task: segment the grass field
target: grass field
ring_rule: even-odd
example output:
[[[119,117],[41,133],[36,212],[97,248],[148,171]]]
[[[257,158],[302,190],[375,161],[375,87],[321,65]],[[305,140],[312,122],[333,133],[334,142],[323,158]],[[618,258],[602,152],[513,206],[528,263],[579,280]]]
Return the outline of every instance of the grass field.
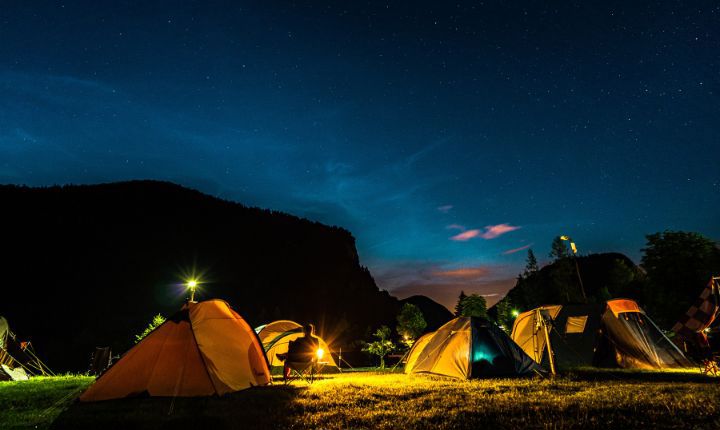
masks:
[[[130,399],[90,404],[71,403],[70,397],[92,382],[88,377],[43,378],[21,383],[0,383],[0,427],[5,428],[136,428],[198,428],[219,429],[242,428],[412,429],[429,428],[454,429],[495,428],[639,428],[720,428],[720,379],[703,377],[697,373],[603,371],[580,370],[551,381],[536,378],[515,380],[508,379],[461,381],[438,377],[369,372],[332,375],[311,385],[303,382],[255,388],[219,398],[172,399],[162,398]]]

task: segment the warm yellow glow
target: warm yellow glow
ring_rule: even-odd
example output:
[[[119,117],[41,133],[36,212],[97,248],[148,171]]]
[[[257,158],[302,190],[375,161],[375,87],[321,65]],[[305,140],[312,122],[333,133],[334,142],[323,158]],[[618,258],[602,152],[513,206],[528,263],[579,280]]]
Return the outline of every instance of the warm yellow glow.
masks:
[[[197,282],[195,279],[192,279],[187,282],[188,289],[189,288],[196,288],[198,283]]]
[[[316,352],[316,354],[318,359],[322,359],[323,357],[325,352],[322,348],[318,348]]]
[[[560,236],[560,239],[564,241],[570,240],[571,239],[567,236],[563,235],[564,236]]]
[[[518,317],[520,313],[518,310],[512,310],[512,316],[514,317]]]

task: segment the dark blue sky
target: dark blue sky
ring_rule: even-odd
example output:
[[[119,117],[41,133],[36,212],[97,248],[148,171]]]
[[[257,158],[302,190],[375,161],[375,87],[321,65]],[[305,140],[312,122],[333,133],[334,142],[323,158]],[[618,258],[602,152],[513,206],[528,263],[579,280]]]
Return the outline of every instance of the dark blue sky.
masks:
[[[666,229],[693,230],[720,240],[720,98],[720,7],[713,2],[505,2],[301,2],[149,2],[89,1],[68,3],[8,1],[0,9],[0,182],[36,185],[103,182],[139,178],[171,180],[222,197],[346,227],[356,235],[362,262],[370,267],[380,286],[403,296],[419,291],[450,305],[460,288],[484,294],[494,303],[514,281],[530,245],[544,259],[554,235],[573,235],[582,252],[621,251],[638,261],[645,234]]]

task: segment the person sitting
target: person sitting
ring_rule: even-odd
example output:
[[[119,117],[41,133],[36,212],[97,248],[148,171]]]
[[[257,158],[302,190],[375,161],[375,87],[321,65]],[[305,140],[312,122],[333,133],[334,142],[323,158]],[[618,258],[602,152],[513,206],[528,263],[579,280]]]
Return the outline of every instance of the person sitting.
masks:
[[[293,369],[298,370],[304,370],[315,363],[316,354],[319,347],[319,341],[314,335],[314,327],[311,323],[303,327],[303,336],[289,343],[287,352],[284,363],[284,375],[285,379],[289,378],[290,374]]]

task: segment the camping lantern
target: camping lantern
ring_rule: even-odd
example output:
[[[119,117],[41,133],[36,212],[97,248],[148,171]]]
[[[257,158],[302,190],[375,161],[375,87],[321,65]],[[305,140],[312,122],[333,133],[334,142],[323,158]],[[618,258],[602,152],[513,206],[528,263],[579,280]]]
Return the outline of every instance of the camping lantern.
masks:
[[[322,348],[318,348],[316,352],[316,357],[317,355],[318,360],[322,360],[323,357],[325,352]]]

